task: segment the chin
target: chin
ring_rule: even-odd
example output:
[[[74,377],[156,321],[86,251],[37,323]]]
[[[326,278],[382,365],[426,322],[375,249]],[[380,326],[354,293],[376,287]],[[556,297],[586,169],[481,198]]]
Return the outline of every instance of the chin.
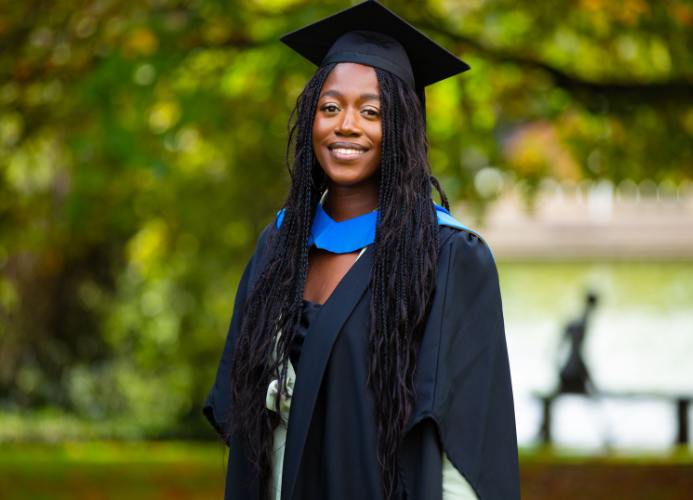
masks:
[[[362,176],[357,174],[327,170],[326,171],[327,176],[333,183],[346,186],[354,185],[358,184],[367,180],[371,176]]]
[[[371,172],[369,168],[354,165],[348,166],[329,165],[323,168],[328,178],[333,182],[337,184],[346,186],[355,185],[368,181],[377,173],[378,169]]]

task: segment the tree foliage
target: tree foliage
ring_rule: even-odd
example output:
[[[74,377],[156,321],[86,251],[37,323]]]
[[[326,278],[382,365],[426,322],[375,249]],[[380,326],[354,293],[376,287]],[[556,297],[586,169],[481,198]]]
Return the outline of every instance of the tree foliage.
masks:
[[[120,0],[74,0],[4,2],[0,12],[0,398],[4,413],[55,407],[88,419],[132,420],[144,435],[193,434],[203,429],[198,412],[211,382],[225,337],[237,281],[259,233],[279,207],[287,185],[284,163],[288,114],[314,67],[277,42],[280,35],[349,6],[345,1],[253,0]],[[683,1],[548,0],[540,3],[509,0],[393,0],[384,3],[469,63],[473,70],[427,89],[431,164],[453,198],[484,204],[494,191],[475,188],[474,180],[482,169],[493,167],[507,179],[523,180],[530,188],[547,176],[559,179],[608,178],[675,182],[693,177],[693,5]]]

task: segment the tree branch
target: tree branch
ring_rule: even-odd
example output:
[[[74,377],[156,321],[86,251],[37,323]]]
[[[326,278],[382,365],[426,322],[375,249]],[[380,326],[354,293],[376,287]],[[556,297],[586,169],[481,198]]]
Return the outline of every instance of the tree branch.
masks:
[[[574,75],[570,75],[545,63],[501,50],[496,50],[485,47],[476,41],[462,35],[454,33],[430,21],[422,21],[419,26],[449,38],[468,47],[479,54],[500,63],[508,62],[532,70],[538,69],[550,74],[556,85],[567,91],[591,110],[599,112],[614,111],[626,111],[644,103],[650,105],[664,105],[673,104],[680,106],[682,102],[693,102],[693,82],[683,80],[651,83],[629,82],[595,82],[586,80]]]

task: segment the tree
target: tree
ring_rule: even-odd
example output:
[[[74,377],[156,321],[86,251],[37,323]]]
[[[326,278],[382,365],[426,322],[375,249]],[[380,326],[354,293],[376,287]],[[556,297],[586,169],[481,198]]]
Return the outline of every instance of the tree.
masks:
[[[0,16],[0,202],[0,397],[5,412],[54,407],[91,419],[120,419],[133,424],[128,432],[152,436],[173,433],[189,435],[202,428],[198,412],[213,377],[231,312],[235,287],[260,231],[273,219],[288,185],[284,166],[287,116],[314,67],[277,42],[280,35],[349,6],[342,1],[312,3],[292,0],[180,1],[35,1],[4,2]],[[496,191],[475,189],[474,180],[480,170],[492,166],[506,178],[524,179],[530,187],[546,176],[567,179],[606,177],[618,182],[626,178],[680,181],[693,177],[692,39],[693,9],[687,2],[551,0],[537,4],[504,0],[478,2],[406,0],[384,3],[471,64],[473,70],[429,88],[427,96],[432,165],[453,199],[465,199],[483,205]]]

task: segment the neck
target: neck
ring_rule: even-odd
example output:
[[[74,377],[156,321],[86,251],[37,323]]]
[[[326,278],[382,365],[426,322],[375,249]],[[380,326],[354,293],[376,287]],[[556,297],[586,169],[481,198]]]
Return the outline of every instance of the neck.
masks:
[[[368,182],[350,186],[337,184],[328,179],[328,193],[323,206],[324,210],[334,221],[339,222],[363,215],[372,212],[378,208],[378,200],[380,184],[380,179],[378,175],[378,178]]]

